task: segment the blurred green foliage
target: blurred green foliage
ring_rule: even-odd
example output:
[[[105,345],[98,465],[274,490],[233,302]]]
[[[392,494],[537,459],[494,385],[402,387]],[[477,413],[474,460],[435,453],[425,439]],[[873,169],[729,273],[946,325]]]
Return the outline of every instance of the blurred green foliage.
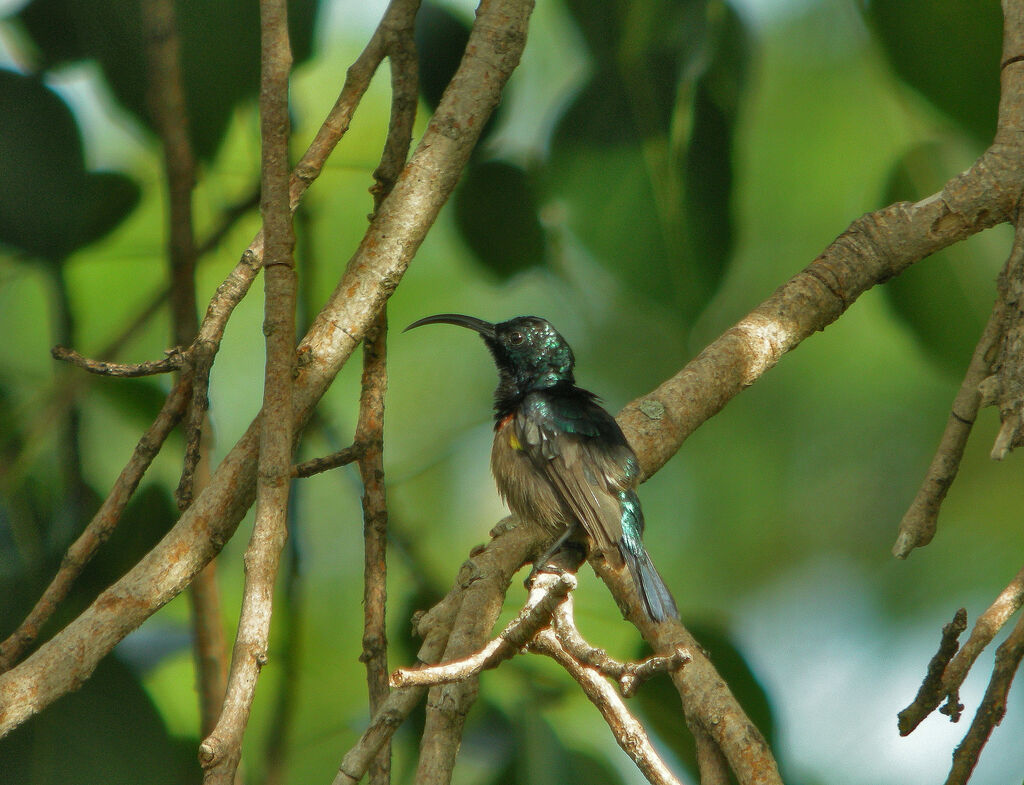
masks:
[[[529,312],[551,317],[577,350],[579,383],[601,393],[612,410],[660,382],[817,254],[859,214],[897,199],[922,199],[973,161],[994,128],[999,50],[998,5],[986,2],[806,2],[767,18],[719,0],[624,0],[597,4],[570,1],[538,4],[524,61],[452,201],[423,246],[389,307],[393,327],[437,311],[461,311],[494,320]],[[689,439],[680,455],[642,489],[650,549],[702,642],[775,746],[789,782],[935,782],[963,728],[952,726],[939,743],[929,727],[894,748],[895,712],[912,697],[943,622],[963,603],[974,617],[1020,567],[1019,471],[985,458],[998,423],[984,412],[932,545],[902,564],[888,550],[941,432],[956,386],[991,302],[1007,236],[993,231],[921,264],[880,292],[870,292],[827,332],[809,341]],[[162,157],[147,127],[136,4],[36,0],[0,25],[14,65],[0,75],[0,506],[0,636],[8,633],[31,605],[126,460],[167,383],[95,380],[52,366],[48,346],[73,323],[76,349],[93,354],[118,334],[164,285]],[[463,557],[503,513],[488,473],[492,365],[473,335],[394,334],[391,344],[386,457],[392,518],[389,620],[392,666],[410,662],[419,643],[408,634],[408,617],[446,592]],[[361,650],[361,530],[358,477],[342,469],[298,484],[281,602],[246,744],[247,778],[260,782],[265,742],[276,734],[275,695],[292,690],[297,712],[287,733],[287,783],[326,782],[366,722]],[[126,641],[87,684],[0,743],[4,783],[33,783],[84,782],[196,781],[197,713],[185,601],[175,601]],[[530,656],[485,675],[456,770],[459,784],[636,781],[599,717],[555,665]],[[195,198],[200,237],[258,181],[255,5],[179,3],[193,142],[204,163]],[[377,76],[343,142],[302,204],[298,256],[306,321],[331,290],[362,233],[388,114],[387,73]],[[321,15],[312,0],[290,3],[298,66],[292,92],[297,155],[333,102],[345,69],[370,34],[350,2]],[[46,635],[126,570],[172,523],[179,442],[172,438],[123,521]],[[263,346],[257,288],[234,315],[214,371],[211,414],[221,458],[259,408]],[[467,7],[425,5],[418,34],[424,97],[419,130],[457,65],[471,16]],[[636,655],[637,638],[595,577],[584,572],[576,602],[580,626],[592,642],[621,657]],[[344,370],[300,448],[307,458],[345,446],[355,425],[359,372]],[[689,742],[673,691],[654,682],[634,701],[674,767],[693,766]],[[1014,695],[972,783],[1003,783],[1020,772],[1014,737],[1023,707]],[[252,212],[236,224],[199,270],[200,299],[208,298],[259,226]],[[245,522],[219,562],[227,631],[233,632],[241,592]],[[164,312],[133,330],[118,360],[158,358],[170,339]],[[395,739],[396,782],[412,781],[416,717]],[[120,760],[97,754],[130,732],[138,744]],[[98,86],[86,99],[67,85],[77,77]],[[525,596],[514,581],[505,617]],[[287,670],[285,637],[300,660]]]

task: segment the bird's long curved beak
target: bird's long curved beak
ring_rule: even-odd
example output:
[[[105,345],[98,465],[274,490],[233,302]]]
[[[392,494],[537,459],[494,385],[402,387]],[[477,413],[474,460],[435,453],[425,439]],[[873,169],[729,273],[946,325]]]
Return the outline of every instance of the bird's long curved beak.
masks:
[[[409,325],[403,332],[424,325],[442,323],[465,327],[475,331],[485,338],[495,339],[495,325],[480,319],[465,315],[448,313],[434,315],[422,318]]]

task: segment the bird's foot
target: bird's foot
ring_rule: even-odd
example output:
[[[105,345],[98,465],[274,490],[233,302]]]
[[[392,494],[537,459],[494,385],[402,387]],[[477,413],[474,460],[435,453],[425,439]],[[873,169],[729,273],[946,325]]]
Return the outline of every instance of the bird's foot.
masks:
[[[544,553],[542,557],[536,559],[528,575],[524,581],[525,588],[530,589],[537,574],[542,572],[556,575],[573,574],[586,557],[586,545],[575,541],[559,539],[553,547]],[[564,567],[555,562],[556,558],[562,555],[566,552],[566,558],[557,560],[562,561],[567,560],[573,566]],[[573,552],[571,556],[567,552]]]

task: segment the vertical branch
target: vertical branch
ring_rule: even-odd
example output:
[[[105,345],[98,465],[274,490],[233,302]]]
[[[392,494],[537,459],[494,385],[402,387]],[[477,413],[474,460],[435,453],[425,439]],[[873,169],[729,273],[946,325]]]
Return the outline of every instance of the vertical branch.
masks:
[[[228,665],[227,646],[223,627],[219,586],[217,582],[217,559],[213,558],[197,575],[188,590],[191,615],[194,653],[200,704],[200,733],[203,738],[212,731],[219,715],[226,691]],[[200,491],[209,484],[209,427],[202,429],[201,456],[195,477],[195,488]]]
[[[386,312],[382,310],[364,337],[364,363],[359,419],[354,440],[364,448],[358,463],[364,489],[362,501],[364,518],[364,616],[363,649],[360,659],[366,664],[370,714],[375,714],[389,693],[388,676],[386,622],[386,577],[387,511],[383,464],[383,434],[384,400],[387,384],[386,361],[386,343],[387,325]],[[385,785],[390,779],[390,746],[385,744],[370,769],[371,785]]]
[[[189,595],[200,706],[200,732],[203,737],[213,731],[225,694],[227,676],[227,646],[223,629],[219,587],[217,583],[216,564],[215,558],[199,572],[189,588]]]
[[[259,670],[266,663],[274,585],[287,532],[286,523],[293,439],[292,399],[295,334],[295,301],[294,234],[290,211],[288,147],[289,136],[288,79],[292,60],[288,37],[286,0],[260,0],[262,55],[260,101],[262,156],[261,206],[264,234],[266,368],[258,461],[255,526],[245,556],[246,573],[243,600],[223,710],[214,730],[203,742],[199,751],[207,783],[232,783],[240,759],[242,740],[249,716]]]
[[[193,224],[192,203],[196,166],[189,134],[189,126],[180,56],[180,46],[173,0],[144,0],[141,6],[148,62],[148,107],[163,147],[168,194],[168,219],[169,299],[174,343],[182,348],[191,345],[198,332],[195,272],[198,255]],[[189,590],[200,706],[201,731],[204,736],[213,729],[224,695],[227,666],[227,653],[221,622],[219,589],[216,580],[216,562],[212,561],[196,577]],[[198,439],[194,460],[200,465],[198,478],[191,472],[185,472],[187,491],[177,494],[179,509],[184,510],[208,480],[208,439],[203,439],[205,407],[198,409],[193,395],[188,419],[193,425],[189,429]]]
[[[364,582],[364,625],[362,661],[366,663],[370,714],[376,714],[389,694],[386,625],[386,554],[388,517],[383,462],[384,400],[387,384],[386,355],[387,313],[383,308],[373,321],[364,338],[362,389],[355,442],[362,450],[358,463],[364,489],[363,501],[365,553]],[[381,161],[374,174],[376,183],[372,189],[375,213],[389,194],[408,157],[417,102],[418,78],[414,39],[414,15],[409,15],[402,26],[389,29],[385,43],[391,72],[392,98],[389,128]],[[370,767],[370,785],[386,785],[390,780],[390,742],[385,742]]]

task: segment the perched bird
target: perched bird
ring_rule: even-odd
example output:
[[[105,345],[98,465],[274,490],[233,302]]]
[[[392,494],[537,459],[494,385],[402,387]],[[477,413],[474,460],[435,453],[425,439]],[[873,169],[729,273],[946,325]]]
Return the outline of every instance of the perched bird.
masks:
[[[495,324],[461,314],[439,314],[418,320],[405,329],[443,322],[476,330],[490,350],[498,370],[499,383],[495,393],[495,434],[490,463],[499,492],[513,513],[560,536],[544,558],[548,558],[581,527],[592,543],[617,568],[625,561],[649,617],[656,623],[678,615],[674,600],[641,542],[645,519],[635,490],[639,480],[639,463],[614,418],[598,404],[596,395],[574,385],[574,352],[547,320],[526,315]]]

